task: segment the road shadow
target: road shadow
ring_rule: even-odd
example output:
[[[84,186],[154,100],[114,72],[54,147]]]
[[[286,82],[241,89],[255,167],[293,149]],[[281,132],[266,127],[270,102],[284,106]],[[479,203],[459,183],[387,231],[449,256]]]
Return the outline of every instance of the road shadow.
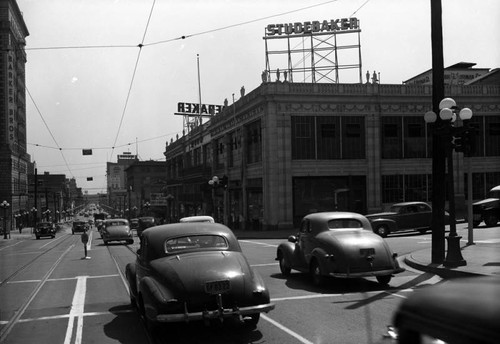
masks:
[[[114,339],[120,343],[128,344],[143,343],[149,343],[148,335],[144,327],[138,314],[134,311],[130,305],[122,305],[110,308],[109,311],[115,315],[114,318],[103,326],[104,332],[107,337]]]

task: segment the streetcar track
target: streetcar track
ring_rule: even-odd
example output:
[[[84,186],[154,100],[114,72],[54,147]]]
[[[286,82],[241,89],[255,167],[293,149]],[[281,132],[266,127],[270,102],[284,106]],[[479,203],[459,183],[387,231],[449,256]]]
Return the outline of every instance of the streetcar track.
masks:
[[[67,237],[62,240],[52,247],[42,252],[34,257],[25,264],[19,268],[10,275],[5,278],[4,280],[0,281],[0,288],[4,286],[6,284],[12,279],[20,273],[29,267],[34,263],[41,257],[46,254],[50,252],[64,243],[73,236],[67,235]]]

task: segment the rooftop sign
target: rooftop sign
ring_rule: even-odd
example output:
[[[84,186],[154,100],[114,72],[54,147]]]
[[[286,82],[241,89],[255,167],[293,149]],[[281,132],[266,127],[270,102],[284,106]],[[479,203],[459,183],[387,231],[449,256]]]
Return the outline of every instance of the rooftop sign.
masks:
[[[356,18],[343,18],[334,20],[312,21],[278,24],[268,24],[266,28],[266,36],[285,35],[293,35],[317,33],[332,33],[338,31],[359,30],[359,20]]]
[[[200,104],[196,103],[187,103],[179,102],[177,105],[178,114],[187,115],[215,115],[221,112],[224,106],[220,105]]]

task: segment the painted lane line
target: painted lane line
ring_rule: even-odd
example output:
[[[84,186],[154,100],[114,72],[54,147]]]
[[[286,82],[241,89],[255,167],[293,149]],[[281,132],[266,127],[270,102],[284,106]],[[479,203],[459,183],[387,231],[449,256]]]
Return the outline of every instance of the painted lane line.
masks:
[[[265,264],[252,264],[251,267],[255,267],[270,266],[275,266],[280,264],[278,263],[269,263]]]
[[[0,248],[0,252],[1,251],[3,250],[17,245],[24,241],[25,240],[21,241],[20,241],[12,245],[10,245]]]
[[[266,314],[261,314],[261,318],[262,318],[283,331],[295,338],[302,343],[307,344],[314,344],[314,343],[306,339],[295,332],[286,327],[265,315]]]
[[[88,279],[109,278],[114,277],[118,277],[121,275],[117,274],[111,274],[109,275],[108,275],[87,276]],[[63,281],[74,280],[79,278],[77,277],[67,277],[67,278],[47,279],[46,282]],[[6,283],[8,284],[27,283],[34,283],[42,281],[40,280],[24,280],[20,281],[10,281]]]
[[[21,319],[20,318],[19,323],[24,323],[38,321],[57,320],[69,318],[72,316],[69,314],[60,314],[62,315],[47,316],[36,318],[29,318]],[[135,311],[130,309],[131,310],[122,310],[110,312],[108,311],[83,313],[83,317],[104,316],[114,315],[118,314],[135,313]],[[1,322],[0,322],[1,325],[3,323]]]
[[[71,244],[63,253],[51,267],[42,279],[38,285],[33,291],[27,300],[24,304],[18,311],[13,318],[10,319],[6,326],[3,327],[0,331],[0,344],[5,340],[15,324],[17,323],[26,310],[43,286],[48,279],[48,278],[56,268],[69,251],[72,250],[75,245]]]
[[[56,239],[54,239],[45,244],[40,247],[40,249],[46,248],[44,247],[47,246],[56,242],[63,239],[65,237],[61,236],[60,236]]]
[[[253,244],[265,246],[270,247],[276,248],[279,245],[275,245],[266,243],[259,242],[257,241],[245,240],[238,240],[239,242],[243,242]]]
[[[70,312],[66,334],[64,344],[70,344],[73,334],[73,330],[75,319],[77,319],[77,323],[76,334],[74,344],[80,344],[82,340],[83,322],[83,317],[85,301],[87,276],[80,276],[77,278],[77,282]]]

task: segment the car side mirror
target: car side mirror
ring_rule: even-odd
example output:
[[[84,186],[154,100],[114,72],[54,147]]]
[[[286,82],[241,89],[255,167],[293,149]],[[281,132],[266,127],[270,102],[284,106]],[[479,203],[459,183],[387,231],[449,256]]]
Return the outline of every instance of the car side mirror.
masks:
[[[293,235],[291,235],[288,237],[288,241],[292,243],[296,243],[297,241],[297,237]]]

